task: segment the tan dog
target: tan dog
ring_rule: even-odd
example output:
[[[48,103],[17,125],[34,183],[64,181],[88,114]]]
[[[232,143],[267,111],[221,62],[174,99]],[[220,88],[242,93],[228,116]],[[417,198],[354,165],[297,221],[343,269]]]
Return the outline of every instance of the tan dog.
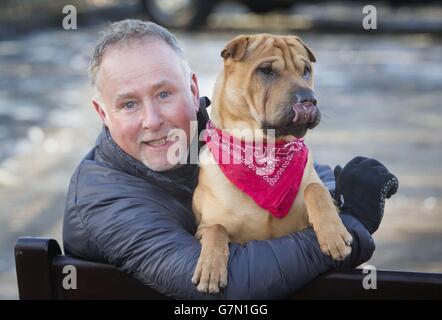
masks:
[[[228,180],[219,167],[209,149],[205,146],[200,153],[200,165],[199,182],[193,197],[193,208],[198,224],[197,237],[201,240],[202,250],[192,280],[200,292],[216,293],[227,284],[227,265],[229,252],[228,241],[243,243],[248,241],[275,238],[313,226],[323,252],[338,260],[345,258],[351,251],[352,238],[342,223],[328,190],[324,187],[313,166],[313,159],[310,153],[302,178],[300,188],[287,216],[281,219],[272,216]],[[211,119],[215,127],[222,129],[234,135],[233,129],[256,129],[264,135],[266,129],[275,128],[277,141],[303,137],[307,130],[317,125],[320,119],[320,113],[316,106],[316,101],[313,91],[313,69],[312,64],[316,59],[311,50],[297,36],[277,36],[266,34],[239,36],[229,42],[221,54],[224,59],[224,69],[218,77],[214,92]],[[253,135],[244,139],[254,139]]]

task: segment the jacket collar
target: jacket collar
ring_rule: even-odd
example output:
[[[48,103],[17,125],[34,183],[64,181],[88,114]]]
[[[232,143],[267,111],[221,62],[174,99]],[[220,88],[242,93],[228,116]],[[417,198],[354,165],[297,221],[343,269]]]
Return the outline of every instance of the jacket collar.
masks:
[[[96,143],[96,149],[101,160],[109,164],[114,168],[118,170],[148,181],[170,192],[185,195],[192,194],[197,181],[198,166],[189,164],[184,165],[176,169],[162,172],[158,172],[150,169],[140,161],[134,158],[122,150],[112,138],[108,128],[104,125]]]

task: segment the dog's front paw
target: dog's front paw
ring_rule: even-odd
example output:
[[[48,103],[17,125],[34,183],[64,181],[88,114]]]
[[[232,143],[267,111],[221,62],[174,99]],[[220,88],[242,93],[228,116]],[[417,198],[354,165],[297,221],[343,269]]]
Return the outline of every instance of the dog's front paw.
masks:
[[[225,288],[227,284],[227,267],[229,251],[228,253],[228,247],[224,248],[219,247],[217,248],[211,248],[211,250],[205,250],[203,249],[200,256],[194,273],[192,279],[193,284],[197,285],[197,289],[199,292],[213,294],[219,293],[220,289]]]
[[[314,228],[320,245],[321,251],[325,254],[329,255],[335,260],[343,260],[350,254],[352,249],[351,246],[353,239],[351,235],[347,230],[340,220],[332,223],[324,223]]]

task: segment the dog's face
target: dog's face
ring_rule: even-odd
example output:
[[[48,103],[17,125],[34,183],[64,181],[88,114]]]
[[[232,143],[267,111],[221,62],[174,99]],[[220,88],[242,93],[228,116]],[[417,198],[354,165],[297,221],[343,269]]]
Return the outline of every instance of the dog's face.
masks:
[[[238,36],[228,43],[221,54],[224,59],[224,92],[228,101],[227,106],[234,106],[235,110],[229,110],[231,115],[238,118],[248,118],[257,122],[255,126],[264,129],[275,129],[276,137],[291,135],[297,137],[303,137],[309,129],[313,128],[320,122],[321,114],[316,105],[316,99],[313,89],[313,63],[316,59],[311,50],[297,36],[276,36],[268,34],[257,34],[259,35]]]

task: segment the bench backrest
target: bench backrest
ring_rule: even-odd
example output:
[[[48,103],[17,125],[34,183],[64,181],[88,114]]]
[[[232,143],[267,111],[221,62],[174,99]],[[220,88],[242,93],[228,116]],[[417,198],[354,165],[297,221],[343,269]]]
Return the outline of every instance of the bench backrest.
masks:
[[[166,299],[166,297],[119,270],[113,266],[105,264],[82,260],[61,254],[61,249],[55,239],[24,237],[18,239],[15,248],[15,254],[17,278],[20,299],[58,299],[65,300],[88,299]],[[63,273],[64,266],[74,266],[76,270],[76,289],[65,289],[63,285],[63,279],[71,273],[67,270]]]
[[[15,248],[15,255],[18,286],[20,299],[61,299],[65,300],[86,299],[167,299],[164,296],[114,267],[110,265],[82,260],[63,255],[56,240],[45,238],[23,237],[18,239]],[[386,271],[377,271],[377,289],[366,290],[363,286],[363,281],[366,276],[360,268],[330,272],[322,275],[300,290],[292,295],[287,299],[442,299],[442,274]],[[75,267],[76,271],[77,289],[65,289],[63,281],[69,272],[63,274],[63,269],[69,265]]]

